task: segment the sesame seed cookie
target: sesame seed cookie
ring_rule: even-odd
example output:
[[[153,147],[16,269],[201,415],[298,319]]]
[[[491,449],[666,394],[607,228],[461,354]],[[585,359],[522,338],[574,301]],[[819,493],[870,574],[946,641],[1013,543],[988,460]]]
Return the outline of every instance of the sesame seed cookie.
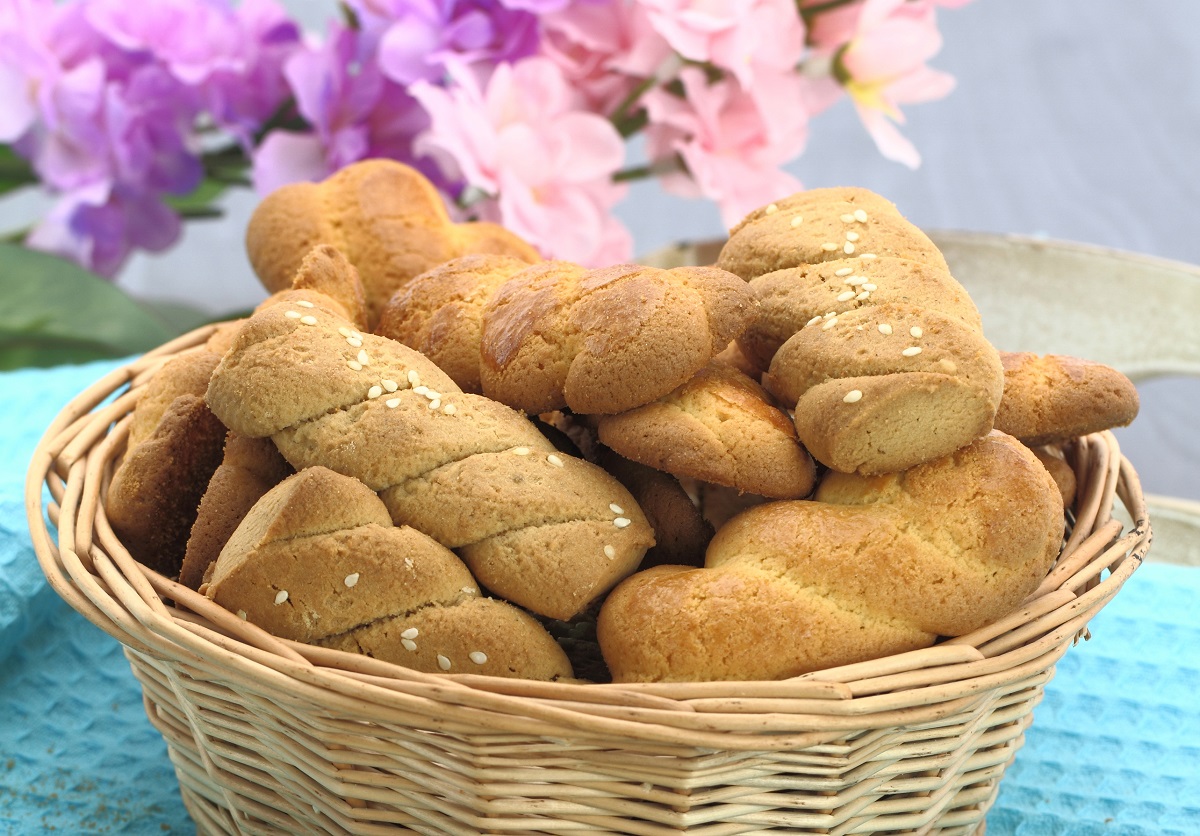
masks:
[[[654,540],[651,528],[624,487],[600,468],[557,451],[520,412],[482,397],[464,393],[423,355],[390,339],[354,330],[332,304],[315,303],[307,309],[284,302],[264,307],[248,320],[213,375],[207,397],[214,411],[236,432],[253,437],[269,436],[294,468],[325,466],[359,479],[382,495],[396,524],[412,526],[457,550],[490,589],[533,611],[554,618],[570,618],[634,569]],[[487,554],[488,574],[479,570],[475,556]],[[569,576],[571,585],[546,583],[559,576]],[[576,524],[584,524],[578,537],[565,534]]]
[[[956,317],[902,304],[884,304],[827,317],[795,333],[778,351],[764,380],[764,386],[786,406],[793,406],[797,435],[814,458],[834,470],[869,474],[903,470],[960,448],[990,432],[1003,389],[1003,372],[997,352],[981,334]]]
[[[262,497],[249,512],[222,551],[203,590],[213,601],[279,637],[381,656],[390,662],[432,672],[451,670],[438,660],[467,658],[486,649],[495,674],[529,678],[552,678],[572,675],[564,653],[539,623],[510,605],[496,600],[478,605],[480,591],[469,571],[451,551],[412,528],[394,526],[378,495],[357,480],[318,466],[290,476]],[[420,634],[426,653],[403,652]],[[394,641],[387,640],[389,630],[396,632]]]

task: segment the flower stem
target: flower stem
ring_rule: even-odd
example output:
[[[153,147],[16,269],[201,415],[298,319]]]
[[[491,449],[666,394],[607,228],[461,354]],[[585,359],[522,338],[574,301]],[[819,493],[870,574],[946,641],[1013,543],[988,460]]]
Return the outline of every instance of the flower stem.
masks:
[[[623,169],[614,173],[612,178],[613,182],[625,182],[655,177],[665,174],[686,170],[681,157],[676,155],[669,158],[655,161],[650,164]]]
[[[627,138],[635,133],[645,126],[647,120],[644,112],[641,108],[631,113],[630,110],[647,91],[652,88],[657,81],[657,77],[651,76],[638,83],[615,108],[610,116],[610,120],[617,129],[622,138]]]

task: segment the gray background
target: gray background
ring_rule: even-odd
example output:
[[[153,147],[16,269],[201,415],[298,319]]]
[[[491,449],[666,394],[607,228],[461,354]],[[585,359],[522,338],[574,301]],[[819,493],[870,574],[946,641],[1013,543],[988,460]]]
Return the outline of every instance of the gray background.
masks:
[[[924,165],[914,172],[880,157],[846,101],[813,121],[808,151],[790,168],[807,186],[862,185],[884,194],[921,227],[1031,234],[1101,245],[1200,264],[1200,169],[1196,157],[1200,125],[1200,4],[1181,0],[978,0],[966,7],[939,13],[946,46],[931,64],[958,77],[958,89],[945,100],[910,108],[905,131],[923,155]],[[241,232],[254,200],[244,192],[226,199],[227,220],[191,225],[183,245],[162,256],[137,256],[120,277],[121,285],[143,296],[189,300],[218,313],[245,307],[263,296],[241,252]],[[1157,380],[1142,385],[1143,415],[1121,438],[1150,491],[1200,498],[1200,485],[1193,476],[1200,459],[1195,429],[1200,387],[1195,380]],[[714,206],[666,196],[652,184],[638,184],[618,212],[635,233],[639,254],[679,240],[720,237],[724,232]],[[328,14],[333,0],[293,0],[289,5],[316,29]]]

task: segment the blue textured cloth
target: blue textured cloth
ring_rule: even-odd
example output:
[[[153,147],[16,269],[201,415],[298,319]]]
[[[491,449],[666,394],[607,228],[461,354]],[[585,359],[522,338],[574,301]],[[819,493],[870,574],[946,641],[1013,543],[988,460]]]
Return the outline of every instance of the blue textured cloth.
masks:
[[[0,561],[0,835],[44,832],[152,834],[193,832],[163,742],[145,717],[140,690],[117,644],[60,601],[45,583],[32,552],[23,510],[23,483],[32,451],[44,429],[70,397],[117,364],[103,364],[0,374]],[[1091,623],[1094,639],[1071,649],[1060,664],[988,820],[988,836],[1200,836],[1200,616],[1200,569],[1148,564],[1138,570],[1118,596]]]

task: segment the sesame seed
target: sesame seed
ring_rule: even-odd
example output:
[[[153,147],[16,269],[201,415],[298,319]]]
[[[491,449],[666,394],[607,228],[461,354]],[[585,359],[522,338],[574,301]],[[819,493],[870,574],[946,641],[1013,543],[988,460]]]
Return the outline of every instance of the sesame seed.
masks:
[[[407,376],[409,383],[414,386],[419,385],[420,381],[418,372],[415,370],[408,370]]]
[[[856,286],[864,284],[866,281],[865,277],[859,276],[851,276],[845,280],[845,283],[851,286]]]
[[[854,298],[856,294],[853,290],[848,290],[838,295],[837,300],[840,302],[844,302]]]
[[[393,409],[397,408],[401,402],[401,398],[393,398],[386,401],[385,400],[385,404],[388,408]]]
[[[822,320],[822,315],[816,315],[805,325],[809,326],[813,325]]]
[[[243,620],[247,620],[248,617],[246,611],[239,609],[236,614],[239,619]]]
[[[275,597],[274,601],[276,605],[282,604],[288,600],[288,592],[285,590],[280,590]]]
[[[827,330],[831,328],[837,324],[838,320],[835,316],[826,320],[822,326],[822,330]]]
[[[440,669],[444,671],[450,670],[452,666],[451,660],[447,657],[441,654],[437,654],[437,663]]]
[[[440,399],[434,398],[429,401],[427,408],[431,410],[436,410],[440,408],[441,403]]]
[[[615,503],[610,503],[609,508],[614,514],[621,515],[625,513],[622,507]]]
[[[798,227],[804,222],[802,216],[794,216],[791,221],[790,224],[793,228]]]
[[[838,314],[837,313],[836,311],[828,311],[824,316],[825,319],[829,319],[834,317]]]
[[[842,222],[847,223],[851,223],[855,220],[852,214],[846,213],[848,214],[842,214],[840,218]]]
[[[561,458],[552,454],[547,456],[547,461],[552,465],[561,468],[565,466]]]
[[[611,545],[605,545],[603,550],[606,557],[611,560],[615,558],[616,554],[616,549]]]
[[[414,570],[414,563],[411,557],[405,557],[403,563],[404,561],[405,568],[409,570],[410,572]]]
[[[286,318],[299,319],[302,315],[298,312],[293,310],[290,310],[285,313]]]
[[[361,371],[363,368],[362,364],[352,359],[347,362],[348,367],[355,371]]]
[[[377,398],[381,396],[383,392],[383,387],[376,385],[371,387],[368,391],[368,398],[372,399]]]
[[[851,241],[847,241],[843,247],[843,251],[847,254],[853,254],[855,251],[855,246]]]
[[[877,290],[877,285],[873,283],[867,282],[862,284],[862,287],[864,290],[871,291]]]
[[[530,455],[531,449],[527,447],[517,447],[512,450],[515,455],[522,456]]]
[[[845,236],[848,241],[854,242],[858,241],[860,237],[858,233],[854,231],[847,231]]]
[[[369,357],[365,349],[359,351],[356,359],[365,366],[369,364]]]
[[[864,290],[856,295],[855,299],[859,301],[865,300],[870,297],[870,291]]]
[[[619,529],[623,529],[631,524],[631,520],[627,518],[623,517],[618,517],[613,520],[613,525]]]
[[[835,271],[835,275],[840,277],[849,275],[853,273],[853,268],[849,267],[843,267]]]
[[[903,356],[910,357],[915,356],[921,353],[922,351],[921,347],[917,346],[913,346],[906,348],[901,352]]]
[[[363,344],[362,338],[354,337],[347,337],[347,343],[351,346],[357,348],[361,348]]]
[[[831,252],[838,250],[838,244],[831,242],[827,242],[821,245],[824,251]]]
[[[923,330],[918,326],[913,326],[910,330],[910,335],[915,338],[919,338],[923,336]]]
[[[426,386],[422,385],[417,385],[412,388],[412,390],[415,394],[426,395],[428,394],[429,390]]]
[[[396,381],[389,379],[382,379],[381,384],[386,391],[390,393],[397,391],[399,387]]]
[[[878,324],[878,329],[882,334],[887,335],[891,335],[893,332],[892,326],[886,323]]]
[[[341,336],[349,338],[350,337],[356,336],[356,332],[344,326],[339,326],[338,332]]]
[[[317,320],[315,316],[310,315],[307,315],[300,317],[300,323],[307,325],[317,325]]]
[[[863,396],[863,394],[861,390],[854,389],[847,392],[842,401],[849,404],[855,403],[861,400]]]
[[[442,411],[446,414],[453,414],[456,412],[456,408],[454,404],[450,403],[451,404],[446,404]]]
[[[472,594],[476,594],[477,590],[473,587],[465,586],[460,589],[462,593],[470,595]]]
[[[474,663],[478,665],[482,665],[486,663],[488,659],[486,653],[479,651],[472,651],[469,655],[469,659]]]
[[[765,209],[765,214],[769,215],[774,213],[778,211],[778,206],[774,203],[770,203]]]
[[[859,256],[860,259],[866,259],[868,260],[877,258],[877,255],[873,253],[864,253]]]
[[[417,638],[419,634],[419,629],[415,627],[411,627],[406,629],[400,634],[402,638],[411,640]]]
[[[353,588],[358,582],[360,577],[360,573],[351,573],[344,578],[344,583],[347,588]]]
[[[311,301],[305,300],[301,300],[296,303],[300,306],[307,308],[313,308],[316,306]]]
[[[416,643],[410,639],[402,638],[401,643],[404,648],[409,651],[416,651],[417,647]]]
[[[426,390],[423,393],[426,397],[432,400],[440,399],[442,394],[426,387],[422,387]]]
[[[856,209],[853,213],[854,219],[864,224],[868,219],[868,214],[862,209]]]

